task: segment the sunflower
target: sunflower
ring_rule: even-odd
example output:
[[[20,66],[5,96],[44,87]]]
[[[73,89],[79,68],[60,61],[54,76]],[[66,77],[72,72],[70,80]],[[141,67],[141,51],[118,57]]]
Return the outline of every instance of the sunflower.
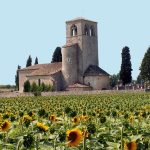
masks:
[[[129,121],[132,125],[134,121],[134,116],[132,115],[130,116],[129,117]]]
[[[51,122],[53,122],[57,121],[56,115],[51,115],[49,118]]]
[[[73,118],[73,123],[76,124],[78,124],[80,122],[80,118],[76,117]]]
[[[76,128],[75,128],[71,130],[68,130],[66,133],[67,136],[66,139],[69,143],[68,142],[68,146],[78,146],[80,142],[81,141],[83,136],[82,135],[82,131]]]
[[[8,131],[10,129],[11,125],[11,123],[7,120],[6,120],[3,122],[2,123],[0,127],[0,130],[3,132]]]
[[[49,127],[43,124],[44,123],[37,122],[37,126],[40,131],[44,131],[44,132],[48,131]]]
[[[132,141],[128,143],[125,143],[124,148],[124,150],[137,150],[137,145],[136,141]]]
[[[85,115],[85,117],[83,114],[81,117],[80,115],[80,120],[85,121],[86,121],[90,118],[89,117]]]
[[[23,122],[30,121],[32,121],[32,117],[31,117],[28,115],[24,115],[23,118]]]
[[[3,116],[4,115],[0,114],[0,122],[3,120]]]

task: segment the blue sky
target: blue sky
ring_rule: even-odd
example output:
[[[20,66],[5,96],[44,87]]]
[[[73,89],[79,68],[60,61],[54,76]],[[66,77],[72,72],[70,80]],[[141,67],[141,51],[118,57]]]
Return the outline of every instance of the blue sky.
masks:
[[[57,46],[63,46],[65,43],[65,21],[78,17],[84,17],[91,20],[97,21],[98,22],[99,66],[111,74],[118,73],[120,69],[121,61],[121,51],[124,46],[129,46],[130,50],[132,66],[133,70],[132,74],[134,79],[136,79],[143,56],[150,44],[150,21],[149,17],[150,11],[149,7],[150,5],[150,0],[77,0],[29,0],[0,0],[0,66],[1,70],[0,79],[0,84],[14,84],[15,75],[18,64],[25,68],[27,57],[31,55],[34,63],[36,55],[38,58],[40,63],[50,63],[53,52]]]

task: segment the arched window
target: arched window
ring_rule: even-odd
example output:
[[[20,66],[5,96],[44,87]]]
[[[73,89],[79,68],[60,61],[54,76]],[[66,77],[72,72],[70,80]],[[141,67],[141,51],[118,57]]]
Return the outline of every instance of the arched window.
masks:
[[[94,36],[94,29],[92,25],[90,28],[90,36]]]
[[[71,36],[76,36],[77,34],[77,26],[76,25],[72,25],[71,28]]]
[[[85,35],[89,35],[89,29],[87,25],[85,25],[84,29],[84,33]]]

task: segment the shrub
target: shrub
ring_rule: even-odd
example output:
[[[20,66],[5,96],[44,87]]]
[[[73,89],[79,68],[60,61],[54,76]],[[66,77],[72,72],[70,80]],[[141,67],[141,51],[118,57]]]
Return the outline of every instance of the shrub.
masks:
[[[34,96],[41,96],[41,92],[40,91],[36,91],[35,93],[34,91]]]
[[[36,83],[34,81],[31,86],[31,92],[35,92],[38,91],[38,87]]]
[[[24,82],[24,92],[30,92],[31,88],[29,80],[28,80]]]

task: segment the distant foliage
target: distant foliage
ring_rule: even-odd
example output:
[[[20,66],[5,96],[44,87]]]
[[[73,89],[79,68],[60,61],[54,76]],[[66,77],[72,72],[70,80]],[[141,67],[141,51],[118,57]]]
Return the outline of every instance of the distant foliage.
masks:
[[[19,90],[19,75],[18,70],[21,69],[21,66],[18,65],[16,73],[15,78],[16,89]]]
[[[119,74],[115,75],[114,73],[110,78],[110,87],[113,88],[118,84],[119,76]]]
[[[32,66],[32,59],[30,54],[27,60],[26,67]]]
[[[42,84],[41,85],[37,85],[34,81],[30,86],[30,82],[27,80],[24,84],[24,92],[34,92],[32,93],[39,92],[45,92],[54,91],[54,86],[50,85],[47,85],[42,82]]]
[[[28,80],[24,82],[24,92],[30,92],[31,88],[31,86],[29,80]]]
[[[136,81],[137,84],[142,84],[143,81],[140,74],[139,74]]]
[[[145,54],[141,64],[140,70],[140,74],[141,78],[142,79],[146,82],[150,82],[150,46]]]
[[[61,47],[57,47],[54,52],[53,54],[51,63],[58,62],[62,62],[62,58]]]
[[[131,74],[132,70],[131,59],[129,47],[125,46],[122,50],[122,61],[120,73],[120,80],[121,80],[123,85],[131,83],[132,79],[132,74],[131,76],[132,72]]]
[[[36,83],[34,81],[31,86],[31,90],[29,91],[34,92],[38,91],[38,87]]]
[[[36,57],[34,65],[37,65],[38,63],[38,58]]]

